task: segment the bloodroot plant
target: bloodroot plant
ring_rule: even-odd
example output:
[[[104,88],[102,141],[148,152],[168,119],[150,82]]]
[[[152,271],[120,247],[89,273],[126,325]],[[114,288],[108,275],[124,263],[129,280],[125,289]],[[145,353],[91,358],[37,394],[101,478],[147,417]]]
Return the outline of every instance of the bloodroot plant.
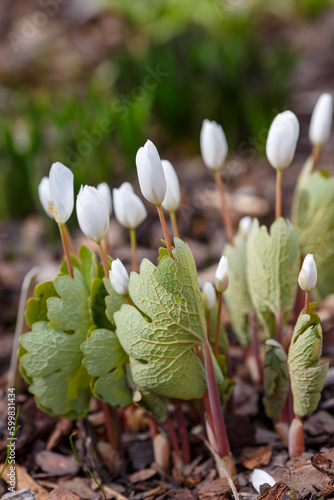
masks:
[[[39,284],[27,305],[26,318],[31,331],[21,336],[20,368],[39,407],[50,414],[74,419],[88,414],[92,397],[96,398],[103,409],[109,442],[115,451],[122,453],[122,426],[126,415],[133,415],[141,407],[141,420],[150,427],[157,464],[167,473],[169,468],[170,440],[179,470],[192,459],[188,431],[190,426],[202,421],[202,437],[228,476],[236,472],[224,421],[223,410],[234,388],[227,337],[222,320],[222,303],[226,304],[235,336],[255,363],[255,380],[265,387],[264,406],[280,435],[288,439],[291,457],[298,456],[304,449],[301,419],[316,409],[328,367],[321,364],[322,334],[319,317],[315,313],[316,304],[308,302],[310,291],[321,298],[334,291],[329,269],[334,269],[334,211],[328,208],[334,197],[334,181],[319,171],[314,171],[320,148],[330,133],[331,101],[327,96],[317,105],[310,132],[314,147],[313,154],[302,171],[296,190],[292,222],[282,217],[282,171],[292,163],[299,133],[298,119],[290,110],[275,117],[269,131],[267,145],[268,161],[277,170],[276,219],[269,229],[249,217],[243,218],[235,235],[229,214],[221,174],[228,150],[223,128],[214,122],[204,121],[200,141],[204,163],[213,173],[220,196],[223,219],[228,237],[212,283],[205,283],[201,290],[194,258],[189,247],[179,236],[176,215],[181,199],[180,185],[174,167],[166,160],[162,161],[154,144],[150,140],[137,152],[136,160],[139,182],[143,196],[157,207],[165,246],[159,249],[158,266],[145,259],[138,266],[136,231],[147,215],[146,207],[128,182],[113,191],[114,213],[120,224],[129,230],[132,249],[132,272],[128,273],[120,259],[112,260],[107,254],[106,240],[112,211],[110,190],[107,185],[81,187],[77,198],[76,209],[79,225],[86,236],[97,244],[101,264],[93,251],[83,245],[76,253],[65,224],[73,210],[73,173],[59,162],[51,167],[50,176],[40,181],[39,194],[43,207],[59,225],[65,257],[55,280]],[[289,346],[283,330],[297,309],[300,314]],[[298,281],[307,298],[299,310],[300,294],[295,306]],[[169,213],[175,239],[171,240],[163,211]],[[193,421],[186,420],[183,410],[188,403]],[[179,430],[177,435],[171,417],[173,409]],[[266,340],[262,346],[259,340],[259,331]],[[301,272],[300,260],[306,256]]]

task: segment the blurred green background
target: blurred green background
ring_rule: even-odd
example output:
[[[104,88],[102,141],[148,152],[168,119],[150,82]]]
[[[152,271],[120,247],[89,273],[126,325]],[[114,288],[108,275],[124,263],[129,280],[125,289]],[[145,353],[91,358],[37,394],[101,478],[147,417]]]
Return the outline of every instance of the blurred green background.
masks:
[[[289,99],[290,78],[300,55],[281,35],[285,25],[292,22],[310,23],[330,8],[330,2],[323,0],[196,0],[133,0],[94,2],[63,0],[27,1],[3,0],[1,20],[0,59],[0,217],[24,216],[39,207],[37,185],[54,161],[60,161],[74,170],[77,190],[81,183],[95,184],[105,180],[111,184],[134,173],[136,150],[150,137],[161,151],[174,151],[174,155],[191,156],[199,153],[198,139],[203,118],[214,119],[222,124],[232,151],[247,136],[257,136],[259,131],[268,127],[274,115],[285,107]]]

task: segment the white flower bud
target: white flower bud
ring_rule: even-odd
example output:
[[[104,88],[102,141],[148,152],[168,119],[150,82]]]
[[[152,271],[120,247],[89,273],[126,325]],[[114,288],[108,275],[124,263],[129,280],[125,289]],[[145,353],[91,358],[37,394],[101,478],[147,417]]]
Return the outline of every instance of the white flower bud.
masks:
[[[327,93],[323,93],[319,98],[314,108],[311,119],[310,123],[309,132],[309,139],[313,145],[321,145],[327,142],[330,136],[332,123],[333,105],[332,98],[331,94]]]
[[[228,260],[226,256],[222,256],[220,260],[216,271],[215,278],[215,285],[218,292],[221,293],[225,292],[228,286],[229,282],[229,273]]]
[[[112,285],[118,294],[123,295],[127,295],[128,293],[129,276],[127,271],[120,259],[117,259],[112,262],[110,271],[109,272],[109,278]]]
[[[166,194],[162,204],[163,207],[166,211],[171,212],[176,211],[179,207],[181,199],[181,195],[180,186],[179,182],[178,177],[171,163],[167,160],[162,160],[162,164],[164,172],[167,185]]]
[[[200,135],[200,145],[203,162],[209,169],[216,170],[222,169],[228,152],[228,146],[224,132],[221,126],[214,121],[210,121],[206,119],[203,122]]]
[[[203,286],[203,299],[204,307],[206,311],[211,311],[214,307],[216,303],[216,295],[215,290],[211,282],[205,282]]]
[[[245,216],[239,221],[238,232],[240,235],[241,236],[246,239],[248,236],[250,232],[252,224],[252,218],[249,216]]]
[[[54,215],[55,220],[59,224],[66,223],[73,211],[74,205],[74,176],[70,169],[69,169],[60,162],[56,162],[51,167],[49,174],[49,186],[51,199],[50,210]]]
[[[80,228],[85,235],[97,243],[100,243],[107,233],[109,228],[109,221],[110,219],[108,207],[103,197],[95,187],[87,186],[81,186],[79,193],[77,197],[76,208],[77,216]]]
[[[42,204],[43,208],[49,217],[54,219],[54,213],[52,210],[52,202],[51,198],[49,182],[49,178],[47,177],[43,177],[39,184],[38,189],[39,196],[41,204]]]
[[[270,127],[266,145],[266,152],[268,160],[272,167],[282,170],[288,167],[291,163],[293,159],[299,135],[299,123],[295,114],[290,111],[285,111],[277,115],[274,119]]]
[[[275,479],[269,474],[266,472],[260,469],[254,469],[252,473],[251,480],[254,489],[259,493],[260,491],[260,486],[264,484],[269,484],[272,488],[276,483]]]
[[[298,278],[298,282],[301,289],[306,292],[310,292],[316,285],[317,281],[317,270],[313,255],[308,253],[305,258],[300,272]]]
[[[128,183],[124,183],[118,188],[113,188],[113,197],[115,217],[120,224],[129,229],[134,229],[143,222],[147,215],[146,209],[142,201],[133,191],[132,185]]]
[[[112,213],[112,200],[111,191],[107,183],[105,182],[104,182],[97,185],[97,189],[104,199],[108,207],[109,213],[110,216]]]
[[[154,144],[148,140],[143,147],[138,150],[136,157],[137,172],[141,191],[144,197],[151,203],[157,205],[161,205],[165,197],[167,186],[163,168],[159,154]]]

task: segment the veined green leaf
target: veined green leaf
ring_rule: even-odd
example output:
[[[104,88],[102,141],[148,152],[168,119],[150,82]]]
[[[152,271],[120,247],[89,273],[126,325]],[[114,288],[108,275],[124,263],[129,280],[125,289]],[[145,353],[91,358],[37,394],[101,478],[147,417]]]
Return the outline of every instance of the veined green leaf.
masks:
[[[32,382],[29,388],[30,392],[35,395],[38,406],[45,411],[55,416],[74,418],[85,415],[88,411],[91,394],[89,387],[89,377],[85,369],[82,365],[82,355],[80,346],[86,337],[79,329],[71,335],[50,328],[47,323],[42,321],[34,324],[31,332],[24,334],[20,339],[21,366],[24,374],[28,374],[29,378]]]
[[[115,329],[114,314],[120,309],[123,304],[126,304],[126,298],[123,296],[117,293],[111,284],[110,279],[104,278],[103,282],[106,290],[108,293],[105,298],[106,306],[106,316],[112,325],[112,329]]]
[[[253,310],[253,306],[249,294],[247,278],[246,251],[246,239],[237,236],[235,239],[235,246],[227,244],[224,249],[224,255],[227,257],[229,266],[229,285],[223,296],[228,309],[233,330],[240,344],[247,348],[250,344],[249,313]]]
[[[309,253],[314,254],[318,275],[317,285],[313,292],[317,300],[322,300],[329,294],[334,292],[334,212],[333,208],[334,190],[334,178],[327,175],[322,171],[318,170],[313,172],[313,162],[311,157],[305,164],[300,174],[297,185],[294,198],[292,214],[292,219],[299,234],[302,256],[304,257]]]
[[[29,327],[31,327],[35,322],[42,321],[49,321],[47,310],[47,299],[51,297],[58,297],[56,290],[52,281],[46,281],[36,286],[34,292],[34,297],[28,300],[25,315],[26,320]]]
[[[279,420],[287,397],[289,385],[289,371],[287,361],[287,356],[281,344],[273,339],[268,339],[265,344],[264,371],[264,376],[265,396],[263,399],[266,415],[273,420]]]
[[[131,272],[129,287],[129,294],[136,307],[124,305],[114,315],[117,328],[116,333],[125,351],[138,362],[131,369],[134,383],[145,389],[151,390],[160,395],[184,399],[201,398],[206,390],[206,380],[204,366],[194,351],[194,346],[200,346],[203,342],[206,327],[204,311],[198,281],[195,263],[189,247],[179,239],[175,238],[174,260],[167,256],[163,256],[157,268],[145,258],[142,262],[139,275]]]
[[[272,225],[269,233],[265,226],[259,227],[258,221],[254,219],[247,245],[247,278],[250,296],[257,316],[263,325],[269,337],[275,337],[275,318],[282,314],[283,321],[287,321],[294,306],[300,262],[299,238],[297,232],[288,220],[279,217]]]
[[[121,346],[115,332],[105,329],[99,329],[92,332],[90,338],[82,344],[81,349],[85,356],[83,362],[83,364],[92,378],[91,385],[93,393],[99,398],[113,406],[124,407],[132,404],[132,392],[127,385],[125,367],[129,360],[127,355]]]
[[[325,379],[328,369],[328,364],[319,365],[322,349],[322,330],[319,317],[313,313],[314,307],[314,303],[310,309],[310,314],[300,314],[293,333],[288,355],[288,360],[293,398],[293,405],[295,414],[301,417],[311,415],[316,409],[319,402]]]

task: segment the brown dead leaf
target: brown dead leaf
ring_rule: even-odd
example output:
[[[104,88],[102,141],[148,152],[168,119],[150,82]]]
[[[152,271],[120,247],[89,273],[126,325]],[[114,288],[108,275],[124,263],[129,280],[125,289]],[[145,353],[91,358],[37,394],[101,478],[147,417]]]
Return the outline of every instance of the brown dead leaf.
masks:
[[[272,455],[273,449],[272,445],[268,445],[266,446],[262,446],[258,448],[245,448],[242,454],[239,459],[239,463],[245,467],[250,470],[257,468],[261,468],[263,466],[268,465],[271,459]]]
[[[90,480],[85,478],[76,477],[72,479],[64,482],[63,481],[62,485],[65,489],[77,495],[82,499],[87,500],[92,500],[96,498],[96,494],[89,486]]]
[[[47,442],[46,447],[46,451],[50,451],[58,445],[62,436],[67,436],[70,432],[72,428],[73,424],[72,420],[68,418],[61,418],[57,423]]]
[[[312,465],[319,471],[324,474],[325,474],[333,480],[334,478],[334,449],[331,449],[324,453],[319,453],[314,455],[311,460]]]
[[[286,483],[292,492],[296,492],[296,500],[307,498],[312,493],[325,489],[331,482],[327,475],[317,470],[312,464],[311,460],[299,459],[294,459],[291,463],[290,469],[283,476],[282,481]]]
[[[260,495],[257,498],[257,500],[282,500],[286,494],[288,494],[289,490],[288,486],[283,482],[278,482],[280,483],[277,483],[273,486],[268,488],[263,492],[261,491]],[[261,489],[262,490],[262,486]]]
[[[50,493],[47,497],[46,496],[47,500],[80,500],[80,497],[67,490],[60,486],[57,487],[57,488],[50,492]]]
[[[74,456],[67,456],[57,453],[50,451],[40,451],[36,456],[36,462],[43,471],[53,476],[74,475],[78,472],[78,465]]]
[[[199,500],[228,500],[232,492],[229,484],[227,478],[220,478],[208,483],[204,484],[197,489]],[[238,489],[239,485],[238,481],[234,481],[235,485]]]
[[[17,464],[16,463],[15,468],[17,481],[16,482],[16,490],[20,490],[28,488],[31,492],[35,494],[37,500],[46,500],[48,494],[47,490],[38,484],[28,473],[25,468]],[[10,479],[9,475],[10,471],[10,466],[8,463],[3,473],[2,478],[5,482],[9,483]],[[0,470],[2,470],[4,464],[0,464]]]
[[[143,469],[138,471],[134,473],[129,476],[129,479],[132,484],[135,484],[139,482],[143,482],[151,478],[157,474],[157,470],[150,468],[146,468],[148,469]]]

